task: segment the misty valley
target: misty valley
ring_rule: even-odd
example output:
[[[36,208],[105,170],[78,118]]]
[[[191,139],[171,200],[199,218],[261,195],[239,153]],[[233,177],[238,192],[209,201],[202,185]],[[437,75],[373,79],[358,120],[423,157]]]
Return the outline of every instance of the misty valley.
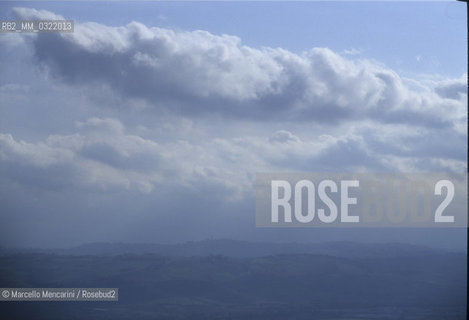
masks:
[[[12,302],[2,305],[3,319],[204,319],[465,319],[465,254],[402,244],[360,244],[351,242],[315,244],[284,244],[254,243],[226,240],[208,240],[174,245],[138,244],[93,244],[62,250],[28,250],[18,251],[3,249],[0,259],[0,283],[2,287],[47,287],[51,288],[94,287],[119,287],[119,302]]]

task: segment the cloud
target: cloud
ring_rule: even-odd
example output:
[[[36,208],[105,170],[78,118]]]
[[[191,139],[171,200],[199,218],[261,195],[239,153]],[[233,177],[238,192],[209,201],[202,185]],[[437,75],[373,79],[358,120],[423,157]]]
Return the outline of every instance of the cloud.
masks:
[[[205,31],[177,31],[161,28],[149,28],[139,22],[133,22],[125,26],[115,27],[90,22],[76,24],[74,34],[38,34],[33,43],[36,61],[58,79],[68,84],[89,87],[105,84],[116,94],[126,99],[144,99],[157,114],[162,112],[190,116],[203,116],[214,114],[229,119],[245,119],[259,121],[309,121],[332,124],[367,119],[384,123],[403,123],[411,125],[434,127],[450,127],[465,117],[465,105],[453,97],[430,90],[416,92],[406,86],[400,76],[393,71],[373,61],[348,59],[326,48],[314,48],[300,55],[281,48],[254,48],[243,45],[239,37],[227,35],[215,35]],[[54,15],[47,12],[22,8],[14,10],[19,17],[37,18]]]
[[[34,49],[35,62],[69,86],[54,86],[48,78],[43,79],[60,95],[61,89],[70,99],[70,109],[83,105],[82,95],[95,100],[97,107],[116,104],[117,113],[86,108],[79,118],[88,120],[76,122],[75,131],[68,134],[49,134],[46,138],[27,142],[6,133],[0,136],[0,160],[10,168],[18,166],[9,176],[27,168],[36,171],[31,175],[47,179],[48,170],[69,171],[65,178],[80,186],[93,186],[103,191],[114,187],[151,193],[162,181],[171,181],[178,185],[196,186],[200,181],[238,191],[249,188],[253,172],[273,170],[412,170],[420,167],[447,170],[460,170],[466,154],[458,146],[464,142],[466,120],[464,79],[448,79],[433,83],[413,81],[420,84],[419,90],[413,89],[394,71],[373,61],[347,59],[326,48],[314,48],[300,55],[281,48],[252,48],[244,45],[237,36],[215,35],[205,31],[177,31],[160,28],[149,28],[135,21],[119,28],[90,22],[77,24],[74,33],[54,34],[38,34],[28,40]],[[50,12],[16,7],[13,12],[19,17],[30,19],[61,17]],[[14,102],[29,87],[18,84],[7,84],[0,87],[0,94]],[[243,133],[246,123],[261,123],[257,130]],[[312,136],[309,132],[308,123],[324,125]],[[125,124],[132,113],[136,124],[129,130]],[[126,105],[134,105],[142,101],[140,109],[124,109]],[[144,120],[148,113],[165,120]],[[69,94],[76,87],[78,99]],[[112,115],[96,117],[93,113]]]
[[[462,172],[465,166],[466,152],[459,147],[465,143],[465,135],[451,130],[433,132],[425,129],[377,125],[372,123],[349,128],[342,133],[318,135],[305,139],[285,129],[275,131],[268,134],[220,137],[210,136],[188,140],[182,139],[146,138],[137,134],[146,131],[139,126],[129,129],[118,119],[93,117],[76,123],[76,131],[68,135],[51,135],[37,142],[28,142],[16,139],[11,134],[0,134],[0,166],[5,177],[25,185],[35,184],[44,188],[83,188],[106,192],[118,189],[147,193],[169,187],[198,189],[202,186],[212,186],[226,190],[233,197],[241,197],[251,189],[255,172],[290,171],[322,172],[337,171],[420,171],[424,170]]]
[[[284,130],[279,130],[272,135],[269,140],[270,142],[289,143],[296,143],[300,142],[300,139],[296,136],[291,133],[291,132]]]
[[[435,91],[442,97],[456,100],[460,100],[465,96],[467,100],[467,75],[458,79],[449,79],[440,81],[436,86]]]
[[[77,23],[74,34],[34,34],[3,38],[7,48],[2,54],[0,71],[6,80],[0,84],[1,111],[0,126],[0,200],[5,218],[14,228],[4,224],[2,239],[15,243],[19,231],[28,229],[31,244],[42,237],[51,245],[70,236],[79,244],[85,239],[109,241],[110,233],[119,242],[123,234],[147,241],[204,237],[217,229],[221,235],[234,234],[243,237],[248,229],[257,236],[259,230],[253,231],[253,180],[255,172],[432,171],[466,172],[466,94],[465,78],[453,79],[405,79],[391,69],[376,62],[343,52],[338,54],[327,48],[314,48],[300,55],[281,48],[255,48],[247,46],[236,36],[148,27],[137,22],[117,27],[91,22]],[[31,19],[60,17],[50,12],[17,7],[16,16]],[[145,229],[146,237],[139,238]]]
[[[342,54],[347,55],[359,55],[363,52],[361,50],[354,48],[349,49],[343,50]]]
[[[19,19],[30,20],[64,20],[64,17],[62,16],[46,10],[39,10],[32,8],[17,7],[12,9],[13,15],[14,13],[15,18]]]
[[[148,192],[152,190],[154,182],[158,181],[158,174],[147,169],[154,166],[158,161],[160,149],[155,142],[145,140],[137,136],[124,134],[124,128],[119,121],[112,119],[104,119],[92,118],[85,122],[77,124],[78,133],[71,135],[51,135],[44,140],[36,143],[30,143],[15,139],[9,134],[0,134],[0,158],[4,176],[27,185],[31,183],[30,178],[24,181],[24,177],[34,177],[37,185],[44,188],[62,186],[62,183],[57,183],[57,177],[61,182],[66,181],[65,185],[69,188],[82,187],[89,187],[105,191],[113,188],[136,189],[143,192]],[[55,175],[56,171],[60,169],[60,176]]]

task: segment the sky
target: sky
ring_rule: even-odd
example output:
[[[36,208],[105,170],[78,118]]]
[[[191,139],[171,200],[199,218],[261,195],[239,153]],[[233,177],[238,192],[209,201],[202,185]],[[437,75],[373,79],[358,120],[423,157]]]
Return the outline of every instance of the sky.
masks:
[[[467,150],[466,17],[463,3],[445,2],[94,2],[4,2],[0,4],[1,19],[75,19],[74,34],[0,34],[0,246],[60,247],[92,242],[175,242],[215,238],[285,242],[336,241],[407,242],[457,249],[465,248],[465,230],[397,229],[346,230],[342,229],[256,229],[253,179],[256,172],[466,172]]]

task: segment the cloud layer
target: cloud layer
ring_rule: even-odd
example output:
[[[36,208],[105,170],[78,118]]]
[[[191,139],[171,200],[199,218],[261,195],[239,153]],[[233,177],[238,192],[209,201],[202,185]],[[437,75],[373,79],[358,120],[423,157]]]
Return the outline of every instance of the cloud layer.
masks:
[[[0,158],[7,173],[13,180],[25,175],[19,173],[29,170],[45,185],[57,175],[51,173],[61,169],[61,180],[70,179],[70,185],[97,186],[104,190],[114,187],[151,192],[160,183],[169,181],[186,186],[204,182],[239,190],[248,189],[254,172],[279,170],[328,171],[352,170],[463,171],[466,154],[464,150],[466,116],[465,103],[467,96],[464,78],[427,81],[412,80],[412,89],[397,73],[374,61],[350,59],[325,48],[314,48],[300,55],[281,48],[253,48],[245,46],[237,36],[215,35],[205,31],[178,31],[160,28],[149,28],[137,21],[118,28],[92,22],[76,23],[74,33],[29,35],[23,40],[33,47],[33,62],[41,67],[40,72],[53,76],[45,83],[62,84],[77,90],[99,105],[111,105],[117,95],[121,104],[111,116],[95,116],[87,110],[69,134],[50,134],[34,142],[25,142],[7,133],[0,135]],[[141,100],[141,120],[149,114],[167,120],[156,120],[149,128],[139,125],[126,127],[127,120],[134,110],[127,108]],[[19,19],[39,19],[64,18],[51,12],[17,7],[13,12]],[[0,86],[0,94],[13,103],[29,87],[16,84]],[[244,131],[247,122],[258,124],[256,130]],[[70,100],[71,109],[84,103]]]
[[[315,48],[300,54],[281,48],[255,48],[244,45],[240,38],[230,35],[216,35],[206,31],[184,31],[165,28],[151,28],[137,22],[118,27],[92,22],[75,24],[75,32],[68,34],[35,34],[0,37],[5,50],[1,52],[0,105],[0,210],[4,214],[0,242],[16,243],[15,233],[25,229],[50,244],[73,233],[75,244],[86,242],[81,236],[86,233],[91,241],[106,240],[111,233],[118,242],[122,233],[145,241],[172,239],[180,234],[195,239],[212,235],[212,230],[221,230],[218,236],[251,234],[256,237],[260,231],[254,229],[253,177],[256,172],[321,171],[439,171],[464,173],[466,169],[466,99],[466,78],[446,79],[439,77],[408,79],[376,61],[362,59],[356,50],[339,54],[327,48]],[[17,7],[14,11],[18,19],[63,18],[51,12]],[[35,241],[32,236],[23,242],[29,245]],[[57,229],[65,234],[56,237]],[[145,238],[138,238],[145,229]]]
[[[91,22],[76,24],[74,34],[38,34],[33,43],[36,60],[59,80],[70,84],[88,87],[100,85],[108,86],[116,94],[129,99],[143,99],[157,114],[161,112],[194,116],[216,114],[226,118],[236,118],[260,121],[270,120],[281,121],[287,120],[332,123],[368,119],[385,123],[401,123],[420,126],[447,127],[465,120],[465,87],[463,79],[437,84],[437,88],[427,88],[417,91],[411,90],[395,72],[376,62],[365,60],[353,60],[325,48],[314,48],[299,55],[281,48],[253,48],[243,45],[239,37],[227,35],[215,35],[205,31],[178,31],[161,28],[149,28],[137,22],[133,22],[125,26],[113,27]],[[18,17],[32,19],[51,17],[52,13],[30,9],[18,8],[14,10]]]

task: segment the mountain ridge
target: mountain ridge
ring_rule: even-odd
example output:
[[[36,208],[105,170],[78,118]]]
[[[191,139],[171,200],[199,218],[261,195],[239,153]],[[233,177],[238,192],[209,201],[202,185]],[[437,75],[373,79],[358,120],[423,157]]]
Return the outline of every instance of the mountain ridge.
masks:
[[[96,242],[83,244],[75,247],[56,249],[24,248],[10,248],[0,247],[0,253],[4,254],[19,253],[46,253],[64,255],[78,255],[113,256],[127,254],[154,254],[166,256],[180,256],[184,257],[195,256],[222,255],[230,257],[238,257],[242,258],[277,255],[282,254],[319,254],[343,257],[360,257],[364,258],[379,257],[399,257],[419,255],[463,253],[461,252],[404,243],[369,243],[346,241],[307,243],[291,242],[278,243],[268,242],[256,242],[227,239],[207,239],[199,241],[190,241],[174,244],[142,243],[106,242]]]

